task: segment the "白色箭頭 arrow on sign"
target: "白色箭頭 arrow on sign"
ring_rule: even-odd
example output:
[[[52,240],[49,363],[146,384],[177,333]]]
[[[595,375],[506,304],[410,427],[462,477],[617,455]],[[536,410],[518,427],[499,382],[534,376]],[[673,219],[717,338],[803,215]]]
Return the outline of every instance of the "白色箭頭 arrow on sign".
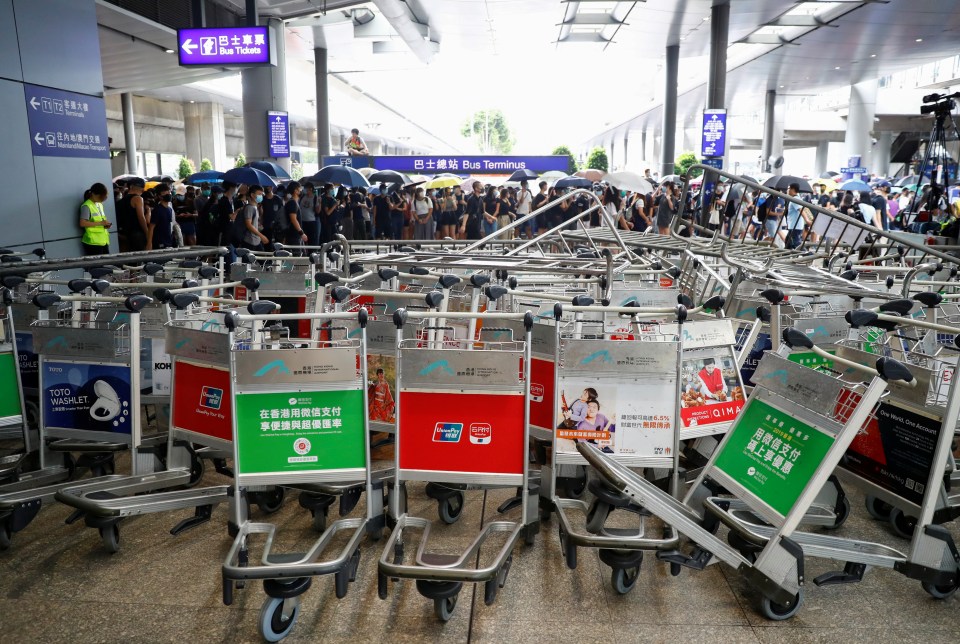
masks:
[[[37,101],[35,97],[31,97],[29,103],[34,110],[36,110],[39,106],[40,105]]]
[[[197,44],[192,43],[192,39],[187,39],[182,45],[182,49],[189,54],[193,54],[198,46]]]
[[[43,139],[39,133],[37,133],[34,138],[35,142],[39,145],[43,145]]]

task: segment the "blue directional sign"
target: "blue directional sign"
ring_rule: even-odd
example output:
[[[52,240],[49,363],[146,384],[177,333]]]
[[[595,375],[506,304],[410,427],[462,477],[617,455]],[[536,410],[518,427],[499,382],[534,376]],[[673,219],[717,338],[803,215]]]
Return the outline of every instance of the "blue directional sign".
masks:
[[[287,112],[273,111],[267,112],[267,118],[269,137],[269,156],[275,158],[290,157],[289,117]]]
[[[725,109],[710,109],[704,110],[702,128],[702,157],[722,157],[725,153],[725,136],[727,115]]]
[[[723,169],[723,158],[705,158],[700,161],[701,164],[709,166],[719,170]]]
[[[392,156],[332,156],[323,158],[323,165],[346,165],[354,167],[374,167],[380,170],[388,169],[406,173],[422,173],[431,174],[445,172],[460,174],[511,174],[517,170],[525,169],[540,173],[550,171],[566,171],[568,167],[568,155],[520,156],[447,155],[437,156]]]
[[[23,84],[33,156],[92,158],[109,158],[109,147],[104,99],[96,97],[27,84]]]
[[[244,26],[242,27],[190,29],[182,29],[178,31],[178,43],[179,65],[184,66],[223,66],[268,65],[273,63],[268,28],[264,26]]]

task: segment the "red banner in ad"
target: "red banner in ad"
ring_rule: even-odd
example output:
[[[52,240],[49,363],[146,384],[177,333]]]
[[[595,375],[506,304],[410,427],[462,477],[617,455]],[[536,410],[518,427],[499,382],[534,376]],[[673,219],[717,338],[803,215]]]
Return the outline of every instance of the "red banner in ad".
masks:
[[[526,446],[524,442],[524,396],[519,394],[491,394],[402,391],[399,396],[400,414],[397,442],[401,469],[479,473],[522,474],[526,455]]]
[[[683,427],[700,427],[715,424],[733,422],[744,405],[744,400],[737,400],[715,403],[709,403],[692,406],[681,407],[681,416]]]
[[[530,412],[530,419],[531,425],[546,429],[552,429],[554,421],[553,415],[554,409],[554,362],[535,358],[531,359]]]
[[[232,442],[233,438],[229,374],[226,370],[209,367],[203,367],[181,361],[176,361],[173,388],[174,403],[172,421],[175,427],[208,436]]]

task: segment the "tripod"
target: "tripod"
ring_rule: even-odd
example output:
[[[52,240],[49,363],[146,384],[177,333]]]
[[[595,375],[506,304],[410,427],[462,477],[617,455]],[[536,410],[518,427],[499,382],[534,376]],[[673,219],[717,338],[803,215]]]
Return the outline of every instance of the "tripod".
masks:
[[[909,212],[914,215],[923,179],[929,170],[931,179],[929,191],[926,198],[927,209],[932,210],[936,208],[944,194],[945,188],[950,185],[950,159],[946,146],[947,139],[946,124],[948,118],[953,128],[954,135],[960,138],[960,132],[951,112],[956,103],[951,99],[960,97],[960,91],[951,95],[933,94],[923,97],[923,103],[933,103],[921,106],[921,115],[932,113],[936,116],[927,144],[923,160],[918,173],[918,187],[910,203]],[[931,156],[933,156],[934,167],[941,171],[931,170]]]

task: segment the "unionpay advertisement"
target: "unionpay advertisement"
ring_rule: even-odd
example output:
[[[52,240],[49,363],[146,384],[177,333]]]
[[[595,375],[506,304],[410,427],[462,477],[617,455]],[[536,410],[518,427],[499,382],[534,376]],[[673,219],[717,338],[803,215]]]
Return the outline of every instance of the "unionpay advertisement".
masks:
[[[524,396],[520,394],[485,394],[477,393],[402,391],[400,395],[401,410],[398,439],[400,468],[410,470],[479,473],[522,474],[526,455],[524,436]]]
[[[233,438],[232,418],[230,400],[230,378],[227,370],[197,365],[179,359],[176,364],[176,376],[173,387],[173,425],[177,428],[231,442]]]
[[[241,393],[236,396],[238,472],[243,475],[302,472],[364,468],[366,464],[363,393],[360,389],[336,391],[282,393]]]
[[[132,415],[136,410],[131,409],[130,371],[128,366],[90,364],[67,362],[44,362],[41,369],[42,395],[45,427],[124,433],[131,433]]]

